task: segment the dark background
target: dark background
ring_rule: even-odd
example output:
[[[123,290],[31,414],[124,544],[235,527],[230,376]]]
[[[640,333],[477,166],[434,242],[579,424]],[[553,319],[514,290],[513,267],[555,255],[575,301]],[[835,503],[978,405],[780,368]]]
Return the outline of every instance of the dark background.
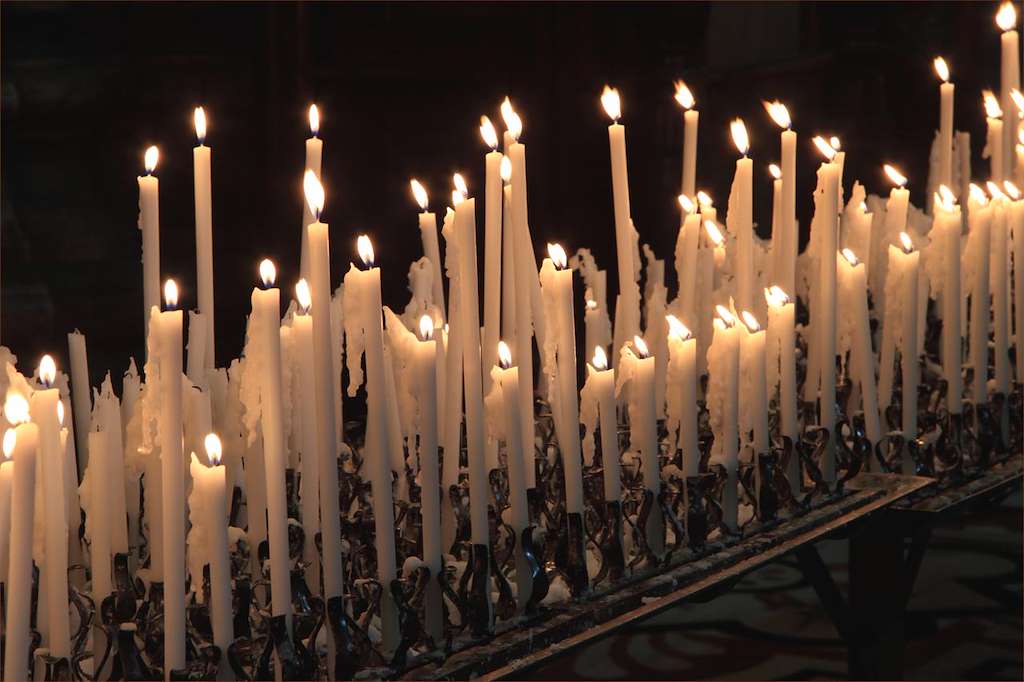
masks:
[[[956,127],[971,131],[977,168],[984,131],[980,89],[998,85],[999,44],[994,3],[488,4],[425,3],[325,4],[4,2],[0,8],[2,23],[2,339],[30,370],[44,351],[66,359],[66,333],[77,327],[87,335],[94,383],[109,368],[117,375],[142,351],[142,294],[136,182],[146,145],[160,145],[162,277],[177,277],[186,307],[195,307],[194,227],[191,159],[193,106],[205,105],[213,154],[214,234],[218,365],[239,354],[257,262],[268,255],[278,262],[280,282],[290,288],[297,278],[306,111],[311,100],[319,103],[335,284],[353,256],[357,231],[371,234],[385,275],[384,304],[405,306],[407,265],[422,254],[408,179],[417,176],[431,191],[432,208],[442,214],[454,170],[464,172],[475,195],[481,192],[484,150],[476,128],[481,113],[499,122],[498,103],[508,93],[525,123],[532,233],[537,247],[557,239],[571,249],[589,245],[616,281],[606,125],[598,98],[605,82],[620,88],[627,131],[633,215],[641,235],[667,262],[668,291],[674,296],[672,253],[677,228],[682,126],[672,81],[683,77],[696,95],[700,116],[698,183],[725,207],[736,153],[728,136],[728,120],[742,115],[750,133],[755,164],[755,219],[768,231],[771,187],[766,164],[778,160],[778,130],[761,108],[761,100],[778,98],[788,105],[799,133],[798,214],[806,230],[818,157],[809,139],[815,134],[838,134],[847,150],[845,186],[859,178],[872,192],[887,191],[880,164],[893,161],[910,177],[913,203],[922,204],[930,143],[938,119],[937,82],[930,62],[940,53],[951,63],[956,89]]]

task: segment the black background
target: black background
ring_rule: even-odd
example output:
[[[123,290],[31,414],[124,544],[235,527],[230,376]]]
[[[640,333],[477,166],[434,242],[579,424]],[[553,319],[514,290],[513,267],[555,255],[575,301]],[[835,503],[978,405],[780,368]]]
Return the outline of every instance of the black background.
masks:
[[[806,231],[818,158],[809,139],[816,134],[839,134],[847,151],[845,186],[858,179],[872,192],[887,191],[880,164],[894,162],[910,177],[913,202],[922,205],[930,144],[938,117],[938,88],[931,62],[940,53],[952,64],[958,129],[971,131],[976,169],[984,134],[980,89],[998,86],[999,42],[994,3],[485,4],[453,3],[2,3],[2,24],[2,342],[19,355],[21,369],[30,371],[44,351],[66,359],[66,333],[77,327],[87,335],[94,383],[109,368],[117,376],[142,349],[142,294],[136,182],[146,145],[160,145],[162,277],[177,277],[186,307],[195,307],[194,225],[191,163],[193,106],[205,105],[213,154],[214,237],[218,365],[239,354],[258,260],[273,256],[288,292],[297,277],[306,110],[312,100],[321,106],[328,221],[331,225],[333,279],[337,283],[354,255],[357,232],[371,234],[384,272],[384,303],[400,309],[406,302],[407,266],[422,254],[408,179],[416,176],[430,189],[432,208],[442,215],[453,171],[462,171],[475,195],[481,192],[484,148],[476,131],[481,113],[499,122],[498,104],[507,93],[525,122],[531,226],[536,247],[558,239],[570,250],[589,245],[615,282],[614,236],[605,116],[598,101],[604,83],[616,85],[623,97],[634,220],[642,239],[666,259],[670,296],[675,294],[671,254],[677,230],[682,127],[672,81],[683,77],[694,92],[701,112],[697,184],[725,206],[736,154],[728,135],[728,120],[742,115],[750,132],[755,169],[755,219],[769,229],[771,188],[767,164],[778,160],[778,130],[761,108],[761,100],[779,98],[788,105],[799,133],[797,212]]]

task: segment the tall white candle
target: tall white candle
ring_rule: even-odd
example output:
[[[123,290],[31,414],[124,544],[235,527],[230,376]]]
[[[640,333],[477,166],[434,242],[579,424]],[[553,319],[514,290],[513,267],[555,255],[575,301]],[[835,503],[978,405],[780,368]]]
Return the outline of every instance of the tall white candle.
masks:
[[[154,174],[159,157],[159,149],[155,146],[151,146],[146,149],[144,160],[146,175],[138,177],[139,193],[139,228],[142,232],[144,324],[147,336],[150,319],[150,310],[160,305],[160,283],[159,196],[159,180]]]
[[[588,367],[588,384],[592,385],[600,419],[602,459],[604,499],[609,502],[619,502],[621,497],[621,472],[614,390],[614,373],[610,368],[606,353],[602,347],[596,345],[592,360]]]
[[[770,363],[769,375],[773,375],[777,366],[779,417],[779,434],[788,438],[795,444],[799,435],[799,426],[797,418],[796,360],[795,303],[780,286],[774,285],[764,292],[768,306],[768,331],[771,345],[767,352],[767,358]],[[802,476],[798,457],[792,456],[786,471],[787,478],[794,492],[799,492],[802,485]]]
[[[988,182],[989,192],[993,199],[991,204],[992,218],[990,229],[991,251],[990,276],[993,314],[994,388],[995,392],[1008,396],[1010,383],[1009,352],[1009,280],[1008,263],[1010,246],[1008,243],[1007,198],[996,183]]]
[[[636,407],[635,413],[636,419],[631,422],[631,441],[640,454],[643,485],[645,489],[653,495],[656,502],[661,490],[660,457],[657,435],[655,395],[655,359],[650,353],[647,345],[641,337],[635,335],[632,345],[632,353],[635,357],[635,372],[632,389],[632,398]],[[652,550],[659,556],[664,548],[664,521],[655,506],[648,519],[647,540]]]
[[[735,173],[729,199],[727,218],[727,228],[736,241],[736,252],[734,260],[735,290],[736,305],[743,310],[754,310],[754,287],[755,283],[752,205],[752,160],[747,156],[749,149],[749,141],[745,125],[741,119],[735,119],[729,124],[735,146],[742,156],[737,160]]]
[[[445,313],[445,304],[440,253],[438,238],[438,231],[435,214],[428,210],[428,196],[425,187],[415,179],[410,181],[410,185],[414,198],[421,209],[418,220],[422,246],[424,254],[431,263],[433,304],[439,309],[443,321]]]
[[[4,448],[13,460],[9,564],[7,578],[7,609],[5,625],[4,680],[29,679],[30,629],[33,586],[32,538],[35,495],[36,459],[39,435],[37,426],[29,422],[29,403],[19,394],[9,390],[4,407],[4,416],[8,423],[16,425],[11,436],[4,436]]]
[[[208,465],[203,465],[193,452],[191,456],[191,472],[194,484],[199,491],[204,504],[204,522],[208,528],[207,536],[208,544],[206,558],[209,562],[211,598],[210,608],[214,643],[224,651],[234,638],[230,562],[228,550],[226,470],[222,463],[222,447],[219,437],[211,433],[206,436],[204,441]]]
[[[425,314],[420,320],[419,337],[414,348],[414,369],[417,388],[417,426],[422,515],[422,535],[423,559],[434,577],[439,575],[443,567],[443,545],[441,533],[441,511],[440,498],[441,488],[439,476],[436,387],[438,351],[441,345],[440,334],[435,338],[433,318]],[[427,632],[437,641],[443,634],[443,623],[440,596],[436,581],[431,582],[435,585],[428,589],[426,606]]]
[[[900,358],[902,377],[902,428],[905,438],[914,440],[917,436],[917,400],[920,371],[917,348],[917,318],[914,308],[904,308],[901,315]],[[904,231],[900,236],[900,246],[890,246],[890,266],[889,277],[893,279],[895,298],[901,298],[905,306],[913,306],[917,300],[919,252],[915,251],[908,235]],[[912,463],[909,457],[905,457],[903,463],[903,472],[909,474],[913,472]]]
[[[707,400],[714,439],[710,463],[724,465],[727,476],[722,499],[723,522],[731,529],[737,529],[738,511],[737,491],[738,475],[738,455],[739,435],[738,430],[739,336],[736,328],[737,320],[725,306],[718,305],[716,309],[716,317],[714,321],[714,336],[708,351],[709,386]]]
[[[92,597],[97,603],[101,603],[112,591],[112,569],[111,520],[109,514],[105,514],[105,500],[109,499],[111,491],[111,481],[109,475],[109,441],[104,432],[93,431],[88,434],[88,439],[93,447],[94,457],[89,473],[89,491],[90,503],[87,512],[86,526],[90,542],[91,577]]]
[[[485,156],[485,196],[483,333],[482,338],[482,377],[484,393],[490,388],[490,370],[497,362],[497,345],[500,334],[502,235],[502,215],[503,185],[500,173],[500,167],[503,156],[497,149],[498,139],[496,131],[489,118],[482,115],[480,129],[481,137],[490,150]]]
[[[688,195],[680,195],[678,199],[684,218],[677,240],[675,257],[677,274],[679,282],[679,309],[685,322],[698,329],[698,264],[700,255],[701,215],[696,212],[694,203]]]
[[[305,157],[304,170],[312,173],[317,182],[321,183],[321,177],[323,142],[319,137],[320,117],[319,110],[316,104],[311,104],[308,111],[308,117],[310,132],[310,136],[305,142]],[[311,264],[311,255],[309,249],[309,236],[307,226],[318,221],[314,210],[309,204],[307,191],[307,201],[303,202],[302,229],[300,259],[300,276],[310,282],[312,281]]]
[[[891,404],[896,344],[900,320],[890,316],[888,276],[891,260],[887,260],[885,269],[877,268],[885,274],[882,280],[885,284],[882,291],[874,290],[877,303],[884,305],[884,311],[880,355],[879,380],[879,405],[883,411]],[[893,166],[886,164],[883,169],[895,186],[892,188],[886,207],[884,234],[894,236],[904,232],[906,227],[909,201],[909,192],[906,188],[907,179]]]
[[[1003,137],[1004,123],[1002,119],[1003,111],[998,100],[991,91],[985,90],[983,94],[983,101],[986,114],[987,133],[986,144],[983,155],[990,159],[990,178],[995,181],[1000,182],[1005,175]]]
[[[744,385],[741,389],[742,400],[749,413],[750,426],[753,433],[752,445],[755,455],[768,454],[770,447],[768,424],[767,395],[765,360],[765,351],[766,331],[749,311],[742,311],[740,316],[746,331],[741,337],[740,370]]]
[[[996,23],[1002,31],[1001,40],[1000,100],[1004,113],[1013,111],[1012,91],[1020,88],[1020,77],[1021,59],[1019,35],[1016,29],[1017,15],[1014,4],[1011,0],[1007,0],[1001,4],[996,16]],[[1011,179],[1010,160],[1013,156],[1017,133],[1017,125],[1014,125],[1014,117],[1010,116],[1002,132],[1001,145],[1004,162],[1003,173],[999,180]]]
[[[781,152],[780,183],[779,232],[777,249],[775,244],[776,234],[774,224],[772,233],[773,245],[775,282],[785,291],[795,291],[795,272],[798,247],[798,233],[795,212],[796,164],[796,152],[797,134],[791,129],[792,121],[786,106],[777,100],[772,102],[763,102],[766,110],[774,121],[782,130],[780,136]]]
[[[697,150],[697,140],[699,113],[695,108],[695,100],[690,90],[683,81],[675,81],[676,88],[675,99],[684,110],[684,135],[681,192],[684,196],[693,197],[696,191],[695,186]]]
[[[668,339],[669,347],[668,381],[666,396],[670,440],[672,444],[672,434],[676,435],[673,453],[678,448],[682,453],[683,474],[687,476],[694,476],[698,474],[701,454],[699,449],[697,419],[697,394],[696,339],[685,325],[674,316],[668,314],[669,335]]]
[[[817,300],[820,309],[813,312],[815,319],[814,338],[817,342],[817,365],[820,369],[819,380],[819,423],[829,431],[829,442],[822,461],[822,476],[830,483],[835,480],[834,456],[836,416],[835,411],[836,382],[835,365],[837,335],[836,304],[836,259],[837,253],[840,168],[829,156],[829,161],[822,164],[819,170],[819,180],[820,194],[816,192],[815,213],[822,212],[821,233],[818,237],[819,259],[819,296]]]
[[[971,248],[969,269],[973,276],[970,285],[970,329],[969,340],[970,362],[973,370],[972,387],[972,400],[976,405],[987,402],[988,360],[990,293],[989,271],[990,261],[992,209],[983,191],[972,184],[968,215]]]
[[[11,459],[16,438],[14,430],[9,429],[4,438],[3,458],[0,462],[0,583],[7,584],[8,580],[10,537],[12,522],[11,494],[14,465]]]
[[[292,323],[292,331],[298,367],[298,391],[303,409],[295,410],[294,417],[299,423],[294,426],[300,429],[299,448],[301,454],[300,469],[300,501],[302,513],[302,524],[306,538],[313,538],[320,529],[319,466],[317,455],[317,431],[316,410],[309,407],[316,404],[316,381],[314,365],[313,322],[310,312],[312,302],[308,283],[301,278],[295,289],[298,307]],[[319,558],[314,542],[305,542],[303,559],[309,563],[308,572],[310,587],[315,594],[319,594]]]
[[[938,184],[953,187],[952,160],[953,162],[954,86],[950,81],[950,74],[947,62],[941,57],[935,57],[934,66],[936,73],[942,82],[940,86],[939,166]]]
[[[960,316],[961,284],[961,233],[962,223],[961,212],[951,191],[944,185],[940,185],[939,192],[934,199],[934,224],[933,231],[941,241],[944,271],[941,299],[942,305],[942,351],[943,373],[947,382],[947,408],[950,413],[959,414],[962,409],[962,353]]]
[[[91,392],[85,336],[77,330],[68,334],[68,342],[72,385],[71,386],[76,451],[78,460],[76,470],[78,480],[83,476],[88,460],[87,434],[91,429]]]
[[[512,165],[509,156],[503,156],[499,169],[503,182],[502,227],[502,258],[501,335],[515,346],[516,318],[516,307],[515,236],[515,227],[513,219],[512,190],[511,183]]]
[[[845,248],[841,251],[843,258],[837,258],[837,279],[841,300],[850,306],[849,314],[843,316],[842,325],[848,328],[850,355],[849,366],[855,382],[859,385],[865,424],[866,435],[873,445],[881,440],[880,416],[877,405],[877,391],[875,377],[875,357],[872,346],[867,300],[866,267],[849,248]]]
[[[206,368],[215,367],[214,298],[213,267],[212,213],[211,167],[211,150],[205,143],[207,123],[203,107],[197,107],[194,111],[194,122],[198,144],[193,150],[196,249],[196,263],[198,298],[198,309],[206,319],[207,329],[205,352]]]

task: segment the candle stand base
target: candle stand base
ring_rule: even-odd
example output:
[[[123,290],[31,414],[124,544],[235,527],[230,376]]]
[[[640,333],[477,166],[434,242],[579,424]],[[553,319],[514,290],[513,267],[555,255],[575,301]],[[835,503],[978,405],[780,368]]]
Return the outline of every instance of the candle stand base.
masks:
[[[624,573],[625,565],[625,558],[622,540],[623,527],[622,512],[622,506],[619,500],[604,502],[604,514],[600,521],[601,526],[600,533],[596,543],[601,555],[601,563],[598,572],[593,579],[593,584],[598,585],[607,582],[614,583],[621,579]]]
[[[555,564],[558,570],[564,577],[573,597],[578,598],[584,595],[589,589],[589,580],[587,571],[584,541],[583,519],[580,513],[566,513],[564,517],[565,523],[561,524],[562,530],[561,536],[555,555]]]

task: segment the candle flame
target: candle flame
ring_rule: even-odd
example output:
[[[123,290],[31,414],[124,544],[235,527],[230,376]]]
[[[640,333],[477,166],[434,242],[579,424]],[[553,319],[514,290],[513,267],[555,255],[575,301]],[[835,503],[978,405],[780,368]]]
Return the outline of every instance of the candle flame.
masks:
[[[374,260],[374,252],[372,243],[367,235],[364,234],[357,237],[357,249],[359,256],[362,261],[368,268],[373,266]]]
[[[1005,194],[1003,192],[1000,188],[999,185],[992,181],[988,181],[986,184],[988,191],[989,195],[994,199],[1005,198]]]
[[[316,104],[311,104],[308,111],[309,128],[313,137],[317,137],[320,126],[320,117],[318,108]]]
[[[842,151],[842,146],[839,137],[834,135],[829,138],[829,143],[832,148],[837,152]]]
[[[9,424],[15,425],[29,422],[30,416],[29,405],[25,397],[12,389],[9,389],[6,398],[4,406],[4,415]]]
[[[771,175],[772,175],[774,179],[780,179],[782,176],[782,172],[780,167],[773,163],[769,165],[769,171]]]
[[[750,333],[754,333],[760,331],[760,326],[756,318],[748,311],[745,310],[741,312],[742,320]]]
[[[65,410],[63,401],[59,400],[56,407],[57,415],[59,424],[63,427],[66,414],[65,416]]]
[[[715,223],[715,222],[709,219],[704,222],[705,229],[708,236],[711,239],[715,246],[721,246],[724,240],[724,238],[720,230]]]
[[[607,114],[613,121],[617,122],[621,116],[621,102],[618,90],[605,85],[600,99],[603,107]]]
[[[1010,96],[1018,110],[1018,117],[1024,117],[1024,94],[1019,90],[1015,88],[1011,89]],[[1024,133],[1024,128],[1020,128],[1020,132]]]
[[[276,279],[276,268],[273,262],[269,259],[263,259],[259,265],[259,272],[262,283],[265,288],[273,287]]]
[[[790,299],[783,289],[777,285],[773,285],[773,286],[764,290],[765,298],[768,304],[775,307],[780,307],[790,303]]]
[[[165,280],[164,289],[164,296],[165,304],[168,309],[172,309],[176,307],[178,302],[178,288],[176,282],[172,279]]]
[[[194,124],[197,138],[201,146],[204,143],[207,131],[207,123],[203,106],[195,107],[194,114]]]
[[[765,109],[772,119],[780,128],[787,129],[791,128],[791,118],[786,106],[776,99],[772,102],[764,101],[762,103]]]
[[[318,222],[323,210],[325,201],[325,196],[323,187],[316,175],[312,170],[307,169],[305,172],[303,182],[305,197],[311,212]]]
[[[840,251],[845,260],[852,266],[858,266],[859,260],[852,250],[848,248],[844,248]]]
[[[547,249],[553,265],[559,270],[567,269],[568,261],[567,255],[563,247],[559,244],[547,243]]]
[[[16,446],[17,440],[17,435],[16,430],[12,428],[8,428],[5,432],[3,438],[3,444],[2,448],[5,459],[10,459]]]
[[[296,299],[302,311],[305,312],[309,310],[311,306],[311,294],[309,286],[306,280],[303,278],[296,283],[295,288]]]
[[[1002,117],[1003,113],[998,100],[991,90],[983,90],[983,99],[985,111],[988,118],[993,118],[997,119]]]
[[[692,334],[683,322],[679,320],[676,316],[670,314],[665,316],[669,326],[669,334],[683,340],[691,338]]]
[[[974,183],[969,184],[970,199],[971,199],[983,206],[988,203],[988,198],[984,191],[981,187]]]
[[[502,117],[507,130],[514,141],[518,141],[523,129],[523,125],[522,120],[512,106],[508,97],[506,96],[500,107]]]
[[[452,190],[451,197],[451,202],[453,207],[457,206],[463,202],[464,198],[463,194],[457,190]]]
[[[415,200],[421,209],[425,211],[428,205],[428,195],[426,190],[422,184],[416,179],[410,179],[410,186]]]
[[[211,466],[218,466],[222,460],[222,444],[220,438],[214,433],[208,433],[204,440],[204,444],[208,460]]]
[[[903,250],[908,254],[913,251],[913,244],[911,239],[909,235],[905,232],[901,232],[899,236]]]
[[[38,375],[40,380],[46,388],[51,387],[56,377],[56,365],[54,359],[49,354],[45,354],[41,359],[38,368]]]
[[[508,345],[503,341],[498,341],[498,352],[499,362],[502,369],[509,369],[512,365],[512,354]]]
[[[157,146],[153,145],[145,149],[144,158],[144,164],[147,174],[151,174],[155,171],[159,158],[159,150]]]
[[[713,207],[713,199],[709,194],[702,190],[697,192],[697,201],[701,207]]]
[[[596,310],[598,306],[597,301],[589,298],[585,300],[585,306],[587,310]]]
[[[468,195],[468,187],[466,181],[460,173],[455,173],[453,176],[453,182],[456,190],[461,194],[464,200]]]
[[[899,187],[902,188],[907,184],[907,178],[898,170],[893,166],[889,164],[884,164],[883,168],[885,173],[892,182]]]
[[[1016,11],[1012,2],[1008,0],[1002,3],[995,17],[995,21],[1001,30],[1006,31],[1012,30],[1015,26],[1017,22]]]
[[[498,143],[498,139],[496,131],[492,123],[486,115],[481,116],[480,133],[485,144],[493,150],[497,149]]]
[[[677,199],[680,206],[685,213],[689,214],[693,212],[695,207],[693,201],[688,197],[684,194],[680,194]]]
[[[944,82],[948,82],[950,77],[950,73],[948,65],[944,58],[940,56],[934,59],[933,63],[935,71],[939,78]]]
[[[1006,192],[1013,200],[1017,200],[1021,198],[1021,193],[1015,184],[1008,180],[1005,180],[1003,184]]]
[[[938,192],[943,202],[951,207],[956,203],[956,198],[954,194],[947,185],[941,184],[939,187]]]
[[[419,326],[420,337],[422,341],[427,341],[432,339],[434,325],[433,320],[430,315],[424,315],[420,317]]]
[[[675,85],[676,91],[674,97],[675,99],[684,109],[689,110],[693,108],[695,104],[694,96],[686,84],[681,80],[676,80]]]
[[[649,357],[650,353],[647,345],[639,335],[635,335],[633,341],[633,350],[637,357],[642,359]]]
[[[735,316],[724,306],[720,305],[716,305],[716,310],[718,317],[726,327],[731,327],[735,324],[736,320]]]
[[[608,361],[606,353],[601,346],[595,346],[594,352],[591,364],[598,370],[601,371],[607,370],[608,366]]]
[[[834,158],[837,152],[822,136],[815,136],[812,140],[818,150],[830,163]]]
[[[507,156],[503,155],[499,167],[499,172],[503,182],[507,184],[510,180],[512,175],[512,166],[510,158]]]
[[[736,118],[730,124],[730,131],[734,144],[739,152],[745,157],[749,150],[749,137],[744,123],[741,118]]]

